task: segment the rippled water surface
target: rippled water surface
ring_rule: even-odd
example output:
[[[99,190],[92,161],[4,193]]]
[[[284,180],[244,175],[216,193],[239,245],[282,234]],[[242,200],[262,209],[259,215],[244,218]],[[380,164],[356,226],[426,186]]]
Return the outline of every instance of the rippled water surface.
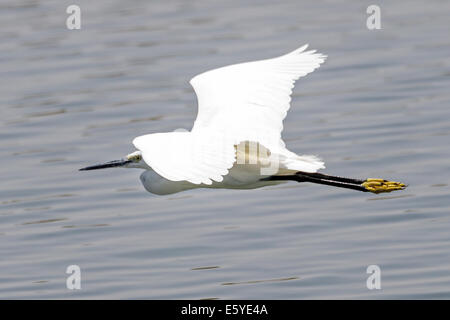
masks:
[[[8,0],[0,2],[0,298],[169,298],[271,299],[376,298],[450,298],[450,72],[449,1],[380,1],[382,30],[369,31],[366,27],[368,1],[207,1],[76,1],[82,11],[82,30],[68,31],[65,26],[67,1]],[[130,141],[137,135],[191,127],[196,115],[196,98],[188,82],[191,77],[206,70],[232,63],[274,57],[306,44],[330,56],[322,67],[297,83],[283,135],[288,147],[294,152],[320,155],[326,162],[326,173],[359,177],[383,177],[408,183],[408,190],[385,195],[375,195],[315,185],[293,183],[247,191],[197,189],[165,197],[148,194],[139,183],[139,170],[115,169],[80,173],[76,169],[97,162],[117,159],[134,150]],[[82,290],[66,290],[66,267],[73,264],[81,266]],[[382,290],[366,289],[366,267],[375,264],[381,267]]]

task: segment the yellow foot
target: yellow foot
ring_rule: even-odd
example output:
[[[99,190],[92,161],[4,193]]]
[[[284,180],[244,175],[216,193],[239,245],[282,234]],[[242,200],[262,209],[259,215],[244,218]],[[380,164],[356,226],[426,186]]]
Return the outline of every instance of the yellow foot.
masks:
[[[361,184],[367,190],[373,193],[378,193],[389,192],[397,190],[402,190],[404,189],[408,186],[404,184],[399,182],[389,181],[382,179],[372,179],[370,178]]]

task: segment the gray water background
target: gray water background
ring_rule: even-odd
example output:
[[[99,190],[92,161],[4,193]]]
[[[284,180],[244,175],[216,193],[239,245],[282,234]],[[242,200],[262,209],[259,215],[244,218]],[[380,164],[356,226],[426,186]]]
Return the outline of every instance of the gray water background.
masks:
[[[349,299],[450,298],[450,89],[449,1],[136,1],[76,0],[82,11],[82,30],[68,31],[65,25],[67,1],[2,1],[0,10],[0,298],[45,298],[196,299],[209,298],[232,299]],[[109,170],[78,173],[78,168],[95,163],[117,159],[134,150],[130,142],[137,135],[191,128],[196,114],[196,97],[188,82],[191,77],[209,69],[234,63],[278,56],[305,44],[330,56],[323,66],[297,83],[283,135],[289,149],[300,154],[317,154],[326,161],[326,173],[356,177],[382,177],[410,184],[407,190],[380,196],[316,185],[292,183],[248,191],[199,189],[164,197],[148,194],[139,183],[140,170]],[[66,267],[73,264],[81,266],[82,290],[66,290]],[[369,4],[380,5],[382,30],[366,29],[366,9]],[[382,290],[366,289],[366,267],[373,264],[380,266]]]

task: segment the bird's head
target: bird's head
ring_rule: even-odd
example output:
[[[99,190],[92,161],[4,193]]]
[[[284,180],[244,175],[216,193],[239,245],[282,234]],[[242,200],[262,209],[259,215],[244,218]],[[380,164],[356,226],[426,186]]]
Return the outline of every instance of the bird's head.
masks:
[[[105,163],[90,166],[79,169],[81,171],[95,170],[100,169],[116,167],[133,168],[140,168],[144,169],[148,168],[148,167],[143,160],[141,151],[136,151],[130,154],[129,154],[123,159],[110,161]]]

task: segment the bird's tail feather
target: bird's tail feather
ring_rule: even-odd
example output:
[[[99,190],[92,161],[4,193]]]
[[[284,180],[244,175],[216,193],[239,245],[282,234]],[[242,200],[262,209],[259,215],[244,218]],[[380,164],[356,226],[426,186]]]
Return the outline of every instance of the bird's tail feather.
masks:
[[[325,168],[324,162],[318,157],[313,155],[302,155],[300,156],[293,154],[293,156],[286,157],[283,161],[283,165],[286,169],[310,173],[314,173],[321,169]]]

